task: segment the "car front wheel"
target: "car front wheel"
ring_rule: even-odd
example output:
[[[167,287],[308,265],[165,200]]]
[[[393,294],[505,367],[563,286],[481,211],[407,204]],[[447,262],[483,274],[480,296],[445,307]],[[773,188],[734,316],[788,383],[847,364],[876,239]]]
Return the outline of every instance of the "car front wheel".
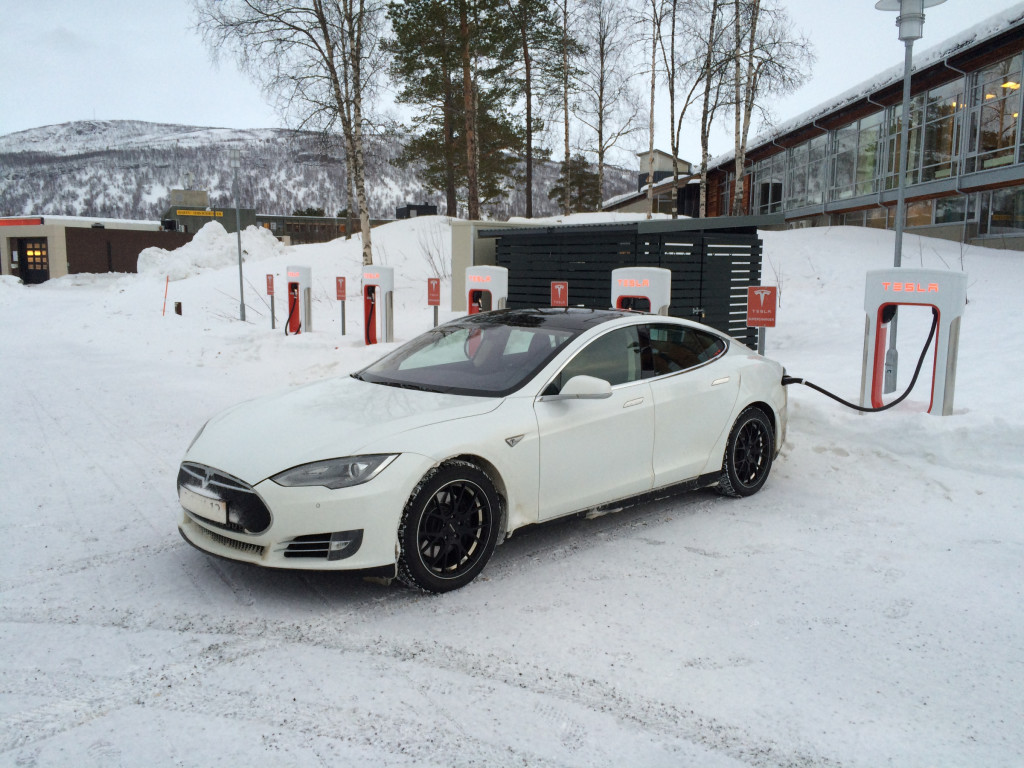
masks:
[[[499,533],[500,511],[498,494],[491,479],[475,465],[461,461],[453,461],[436,468],[426,475],[412,495],[404,510],[398,534],[401,547],[398,576],[404,584],[430,592],[445,592],[462,587],[474,579],[484,567],[494,550]]]
[[[742,412],[730,432],[718,487],[722,494],[736,497],[753,495],[762,487],[768,476],[772,465],[774,449],[774,439],[773,428],[768,417],[759,408],[749,407]]]

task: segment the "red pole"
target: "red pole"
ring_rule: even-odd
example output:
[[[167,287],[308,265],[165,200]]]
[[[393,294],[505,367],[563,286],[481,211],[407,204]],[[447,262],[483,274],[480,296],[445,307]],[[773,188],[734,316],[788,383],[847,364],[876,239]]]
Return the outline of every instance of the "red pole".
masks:
[[[167,275],[165,283],[165,293],[162,312],[162,316],[165,316],[166,306],[169,284],[169,275]]]

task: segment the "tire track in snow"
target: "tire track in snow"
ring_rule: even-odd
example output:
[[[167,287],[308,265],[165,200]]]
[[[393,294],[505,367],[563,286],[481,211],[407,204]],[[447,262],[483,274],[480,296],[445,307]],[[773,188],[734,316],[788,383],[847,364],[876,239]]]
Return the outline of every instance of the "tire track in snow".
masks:
[[[187,616],[140,616],[130,611],[111,611],[97,623],[94,616],[69,616],[66,608],[25,609],[14,621],[50,624],[85,624],[129,631],[162,630],[194,635],[229,638],[207,646],[199,659],[175,663],[136,676],[89,697],[71,689],[60,707],[44,706],[0,721],[0,754],[81,725],[93,710],[107,711],[139,703],[222,716],[226,712],[243,719],[262,720],[267,702],[247,691],[231,692],[176,686],[173,681],[199,680],[215,668],[258,653],[267,653],[294,645],[355,657],[354,664],[379,664],[387,668],[387,676],[413,674],[424,669],[448,673],[429,680],[417,678],[422,696],[440,701],[451,695],[451,680],[496,686],[540,699],[571,724],[578,721],[570,714],[578,708],[587,714],[608,716],[629,733],[645,735],[650,741],[697,747],[757,768],[839,768],[840,762],[807,749],[793,749],[698,712],[623,689],[606,681],[546,666],[538,666],[526,674],[515,659],[429,640],[398,641],[363,631],[372,619],[345,621],[345,633],[338,633],[338,616],[302,623],[196,614]],[[318,717],[333,717],[333,709],[312,718],[286,701],[277,717],[289,724],[305,722],[311,733],[321,735]],[[380,728],[376,738],[392,739],[394,748],[409,748],[403,741],[387,734],[403,734],[410,725],[394,714],[396,727]],[[161,688],[159,701],[150,701],[145,693],[170,680],[170,694]],[[503,748],[500,755],[487,754],[500,765],[510,756]],[[4,691],[18,684],[18,679],[0,680]],[[209,703],[227,695],[231,707]],[[380,722],[376,712],[367,718],[370,725]],[[529,764],[544,765],[530,755]],[[458,741],[457,734],[442,736]],[[12,728],[22,736],[12,738]]]

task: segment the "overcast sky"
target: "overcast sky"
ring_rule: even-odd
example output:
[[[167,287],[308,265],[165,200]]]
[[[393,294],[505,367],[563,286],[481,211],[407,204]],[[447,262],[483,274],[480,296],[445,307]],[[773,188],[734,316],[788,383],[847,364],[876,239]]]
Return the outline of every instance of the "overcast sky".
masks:
[[[188,0],[39,0],[28,2],[9,1],[5,5],[0,31],[0,68],[4,83],[0,90],[0,135],[47,125],[86,119],[129,119],[206,126],[242,128],[277,127],[282,123],[257,88],[228,60],[215,66],[196,33]],[[812,40],[818,57],[810,83],[774,107],[776,120],[787,120],[887,68],[903,63],[903,50],[895,25],[896,13],[874,10],[874,0],[785,0],[794,24]],[[923,40],[916,42],[915,52],[921,52],[990,15],[1021,3],[1016,0],[950,0],[927,10]],[[694,129],[683,142],[681,155],[695,161],[699,159],[698,135]],[[720,131],[711,149],[714,155],[732,149],[726,131]],[[660,124],[658,144],[668,151],[667,131]]]

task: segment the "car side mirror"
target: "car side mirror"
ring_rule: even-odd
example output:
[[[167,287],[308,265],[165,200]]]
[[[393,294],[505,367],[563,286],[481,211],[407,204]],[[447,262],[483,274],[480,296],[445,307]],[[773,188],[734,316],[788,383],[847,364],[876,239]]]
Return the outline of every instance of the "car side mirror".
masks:
[[[558,394],[542,396],[541,400],[545,402],[574,399],[605,399],[611,396],[612,390],[609,381],[586,375],[577,375],[570,379]]]

